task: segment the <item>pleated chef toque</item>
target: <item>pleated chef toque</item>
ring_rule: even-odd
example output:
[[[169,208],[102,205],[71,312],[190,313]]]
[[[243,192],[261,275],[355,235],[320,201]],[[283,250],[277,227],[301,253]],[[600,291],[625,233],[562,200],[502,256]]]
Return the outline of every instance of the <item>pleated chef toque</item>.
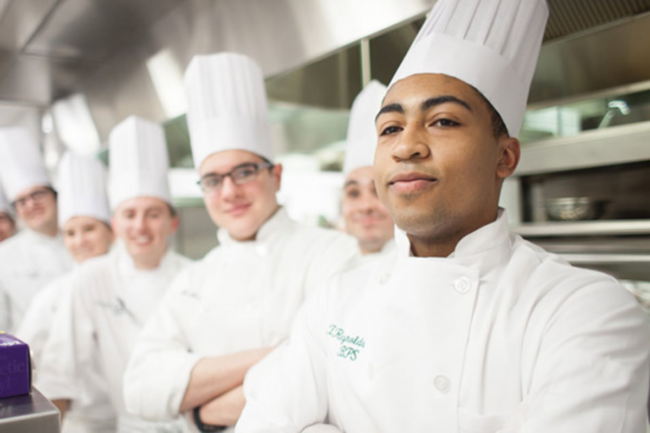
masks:
[[[3,188],[1,184],[0,187],[0,213],[3,213],[13,215],[12,209],[8,199],[7,198]]]
[[[106,171],[104,165],[98,159],[87,156],[83,156],[68,152],[63,156],[58,169],[58,223],[61,228],[72,217],[91,217],[109,224],[110,216],[106,186]]]
[[[115,210],[123,201],[136,197],[157,197],[171,205],[171,196],[168,183],[168,175],[169,163],[166,142],[162,126],[135,116],[131,116],[116,126],[111,132],[109,138],[109,196],[111,209]]]
[[[479,90],[500,114],[511,137],[517,137],[522,123],[530,86],[538,58],[548,14],[546,0],[439,0],[435,5],[393,78],[390,85],[411,75],[423,73],[439,73],[457,78]]]
[[[354,101],[351,109],[348,129],[346,151],[343,170],[345,175],[356,169],[361,167],[372,166],[374,161],[374,156],[377,143],[377,135],[375,125],[375,119],[381,107],[382,102],[387,90],[386,86],[375,80],[371,80],[366,86],[357,96]]]
[[[51,186],[51,182],[47,173],[42,155],[37,142],[28,130],[18,127],[0,128],[0,181],[9,200],[13,202],[21,192],[36,186]]]
[[[260,68],[252,59],[240,54],[225,52],[206,56],[195,56],[187,68],[184,79],[188,105],[187,117],[194,163],[197,170],[209,155],[226,150],[246,150],[273,161],[273,155],[264,78]]]

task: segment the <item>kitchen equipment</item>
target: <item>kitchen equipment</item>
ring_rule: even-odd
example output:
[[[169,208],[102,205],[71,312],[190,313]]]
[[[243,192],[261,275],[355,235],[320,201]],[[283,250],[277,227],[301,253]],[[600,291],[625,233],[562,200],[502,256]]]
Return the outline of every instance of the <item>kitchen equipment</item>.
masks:
[[[546,211],[550,220],[559,221],[567,221],[594,220],[600,218],[604,213],[607,205],[609,201],[594,199],[587,197],[563,197],[565,198],[550,199],[545,202]]]
[[[57,408],[35,388],[30,394],[0,399],[0,432],[5,433],[60,433],[60,414]]]

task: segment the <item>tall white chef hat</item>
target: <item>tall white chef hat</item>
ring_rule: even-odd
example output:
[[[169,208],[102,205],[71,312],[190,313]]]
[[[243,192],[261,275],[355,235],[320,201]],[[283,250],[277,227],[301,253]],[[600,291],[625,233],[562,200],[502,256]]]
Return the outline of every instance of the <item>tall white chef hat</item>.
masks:
[[[272,162],[274,154],[272,146],[266,94],[262,71],[256,63],[248,57],[240,54],[225,52],[206,56],[195,56],[187,68],[184,79],[188,103],[187,119],[189,128],[194,164],[197,171],[206,157],[217,152],[236,149],[250,151]]]
[[[165,135],[161,125],[134,116],[130,116],[112,129],[109,138],[109,197],[112,210],[116,209],[119,204],[126,200],[136,197],[157,197],[171,205],[171,196],[168,183],[168,175],[169,163]]]
[[[374,161],[374,156],[377,143],[377,135],[375,125],[375,118],[381,107],[382,102],[387,90],[386,86],[375,80],[371,80],[366,86],[357,96],[354,101],[351,109],[348,129],[346,151],[343,169],[345,175],[356,169],[361,167],[372,166]]]
[[[439,73],[457,78],[479,90],[499,113],[512,137],[517,137],[522,123],[530,85],[538,58],[548,14],[546,0],[438,0],[393,78],[390,85],[411,75],[423,73]]]
[[[58,223],[61,228],[71,218],[80,216],[91,217],[109,224],[110,216],[106,187],[106,171],[104,165],[98,159],[87,156],[82,156],[68,152],[63,156],[58,169]]]
[[[13,216],[13,214],[11,206],[1,185],[0,186],[0,213],[3,213],[8,214]]]
[[[14,201],[21,192],[36,186],[52,186],[47,173],[38,143],[26,129],[18,127],[0,129],[0,180],[10,201]]]

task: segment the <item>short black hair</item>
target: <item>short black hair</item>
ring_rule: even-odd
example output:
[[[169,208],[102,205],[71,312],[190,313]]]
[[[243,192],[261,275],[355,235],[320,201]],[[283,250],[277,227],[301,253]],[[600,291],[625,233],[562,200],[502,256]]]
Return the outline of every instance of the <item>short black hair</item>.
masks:
[[[484,101],[488,109],[491,118],[491,122],[492,130],[494,138],[498,138],[503,135],[510,136],[506,125],[498,111],[494,107],[486,97],[477,89],[472,86]]]

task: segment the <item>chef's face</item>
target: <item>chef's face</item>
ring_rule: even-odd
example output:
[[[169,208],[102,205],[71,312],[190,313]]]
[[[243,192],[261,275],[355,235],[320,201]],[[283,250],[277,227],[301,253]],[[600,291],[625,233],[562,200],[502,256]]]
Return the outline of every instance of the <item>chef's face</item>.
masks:
[[[111,220],[111,225],[117,238],[123,241],[127,251],[138,267],[157,267],[159,262],[167,251],[169,237],[174,234],[178,226],[178,217],[172,214],[170,206],[163,200],[153,197],[136,197],[123,201],[116,209]]]
[[[350,172],[346,178],[342,201],[342,212],[345,224],[345,231],[357,239],[360,249],[363,254],[378,252],[393,236],[394,227],[392,219],[386,208],[379,199],[375,187],[372,167],[361,167]]]
[[[211,218],[216,225],[228,231],[232,238],[241,241],[254,240],[259,229],[278,209],[276,194],[280,188],[282,169],[280,163],[270,167],[260,168],[255,176],[249,182],[237,185],[229,175],[222,179],[219,186],[210,190],[204,189],[204,199],[206,207]],[[245,164],[264,164],[265,160],[259,156],[250,152],[242,150],[226,150],[209,156],[205,159],[200,168],[201,179],[206,179],[212,176],[229,173],[234,169]]]
[[[13,235],[15,231],[15,223],[12,217],[8,214],[4,212],[0,212],[0,243]]]
[[[27,227],[37,232],[45,233],[56,232],[57,220],[57,206],[55,194],[49,187],[43,186],[35,186],[22,191],[14,200],[14,205],[17,216],[22,220]]]
[[[425,242],[430,245],[447,243],[453,247],[463,236],[495,220],[497,214],[499,193],[502,181],[514,171],[519,159],[519,141],[504,134],[497,137],[493,134],[491,113],[488,104],[476,90],[462,81],[440,74],[419,74],[400,80],[389,89],[376,121],[378,143],[375,159],[375,182],[379,196],[386,205],[397,225],[407,232],[414,248],[414,241]]]
[[[78,216],[69,219],[63,226],[63,238],[65,246],[77,262],[81,263],[90,258],[102,255],[107,253],[113,240],[113,232],[107,224],[92,217]]]

